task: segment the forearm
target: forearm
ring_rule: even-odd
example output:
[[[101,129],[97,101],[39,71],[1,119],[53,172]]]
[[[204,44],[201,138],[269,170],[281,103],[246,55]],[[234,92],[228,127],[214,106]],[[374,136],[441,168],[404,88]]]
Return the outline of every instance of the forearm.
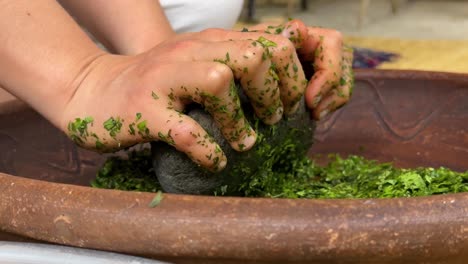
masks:
[[[64,108],[67,102],[93,62],[105,52],[100,50],[56,1],[52,0],[31,1],[27,0],[0,0],[0,51],[0,86],[29,104],[47,118],[57,125],[60,118],[59,114]]]
[[[107,0],[60,0],[61,4],[84,26],[102,43],[111,51],[120,54],[137,54],[148,50],[160,42],[175,34],[170,25],[158,0],[115,0],[111,1]]]

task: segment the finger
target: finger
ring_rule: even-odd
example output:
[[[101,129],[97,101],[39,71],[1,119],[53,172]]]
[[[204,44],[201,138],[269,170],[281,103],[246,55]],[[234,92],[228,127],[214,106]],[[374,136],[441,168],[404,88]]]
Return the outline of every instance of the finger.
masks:
[[[173,146],[178,150],[187,154],[188,157],[198,164],[213,171],[220,171],[226,166],[227,162],[226,156],[220,147],[208,133],[194,120],[188,116],[174,110],[167,109],[156,114],[162,118],[155,118],[149,123],[150,131],[154,131],[153,137],[158,140],[163,141]],[[161,126],[157,125],[155,128],[151,128],[151,124],[162,124]],[[157,115],[150,115],[153,117]]]
[[[299,102],[305,90],[307,82],[300,62],[295,50],[294,44],[283,36],[265,33],[251,32],[240,32],[217,30],[206,30],[201,35],[206,39],[212,41],[226,41],[230,39],[240,39],[252,41],[258,44],[252,44],[261,46],[266,50],[262,55],[262,59],[270,59],[272,63],[272,72],[276,73],[279,85],[280,91],[280,96],[284,109],[285,113],[290,114],[296,111]]]
[[[178,150],[185,153],[195,162],[213,171],[221,171],[226,165],[227,161],[223,152],[219,146],[203,128],[191,118],[171,108],[165,108],[156,110],[149,104],[143,106],[140,104],[139,112],[125,117],[114,116],[107,119],[98,118],[101,120],[105,120],[100,127],[100,121],[94,125],[96,129],[91,132],[89,139],[98,151],[105,152],[114,151],[123,147],[127,147],[142,142],[147,142],[155,140],[163,141],[174,147]],[[157,100],[165,101],[164,97]],[[166,104],[164,101],[160,104]]]
[[[270,60],[265,60],[260,65],[256,70],[256,71],[249,74],[240,79],[241,86],[242,86],[245,93],[250,100],[255,112],[256,116],[260,118],[265,124],[274,124],[281,120],[284,110],[280,95],[277,75],[272,68],[272,64]]]
[[[284,23],[280,24],[276,26],[264,23],[256,25],[252,27],[249,27],[248,31],[252,32],[253,31],[264,32],[264,33],[280,35],[289,39],[294,45],[296,49],[300,49],[303,43],[308,37],[308,29],[306,25],[300,20],[295,19]]]
[[[308,40],[309,36],[308,32],[308,28],[302,21],[298,20],[293,20],[288,22],[287,22],[281,34],[286,37],[295,44],[296,49],[299,51],[303,48],[304,43]]]
[[[330,92],[320,103],[314,111],[314,118],[319,120],[324,118],[327,114],[332,112],[339,108],[349,101],[350,97],[351,97],[354,85],[354,77],[352,68],[353,52],[351,48],[345,47],[343,52],[342,69],[342,75],[339,86],[335,89]]]
[[[270,26],[260,25],[254,29],[263,30],[270,33],[280,34],[290,39],[294,44],[301,58],[305,61],[313,61],[315,74],[311,79],[306,92],[306,100],[310,108],[316,108],[324,95],[337,86],[341,75],[340,62],[341,58],[342,36],[338,31],[320,28],[307,28],[304,23],[298,20],[293,20],[283,25],[275,26]]]
[[[278,85],[278,78],[276,73],[272,66],[271,60],[264,55],[266,51],[264,47],[255,41],[247,40],[242,40],[238,41],[225,41],[217,42],[213,45],[207,45],[204,43],[197,48],[196,55],[193,55],[195,60],[201,60],[214,61],[228,65],[232,70],[236,78],[239,79],[245,93],[250,99],[256,115],[264,122],[268,124],[273,124],[277,122],[282,118],[283,112],[283,108],[280,96],[280,91]]]
[[[306,90],[306,101],[310,109],[316,108],[320,102],[330,90],[337,87],[342,74],[341,64],[342,58],[342,51],[343,47],[341,34],[338,31],[320,28],[309,28],[308,37],[304,42],[299,52],[305,60],[313,60],[315,72],[310,81]]]
[[[171,78],[166,81],[165,86],[171,88],[161,88],[160,92],[167,95],[166,99],[169,110],[183,110],[183,105],[189,102],[196,102],[203,105],[208,112],[212,115],[214,120],[227,140],[234,149],[238,151],[244,151],[250,149],[254,144],[256,140],[256,135],[252,128],[246,119],[242,110],[236,87],[234,83],[232,72],[230,68],[226,65],[214,62],[199,62],[185,63],[179,63],[166,65],[159,76],[179,76],[176,78]]]
[[[213,171],[220,171],[226,166],[227,160],[222,150],[209,134],[194,120],[188,116],[170,108],[165,108],[156,110],[152,107],[147,105],[146,107],[141,107],[139,112],[132,116],[128,116],[125,121],[122,119],[113,119],[122,122],[122,132],[115,136],[114,140],[119,142],[123,146],[130,146],[137,143],[157,140],[165,142],[180,151],[185,153],[189,157],[196,163]],[[163,101],[166,99],[162,98],[159,100]]]

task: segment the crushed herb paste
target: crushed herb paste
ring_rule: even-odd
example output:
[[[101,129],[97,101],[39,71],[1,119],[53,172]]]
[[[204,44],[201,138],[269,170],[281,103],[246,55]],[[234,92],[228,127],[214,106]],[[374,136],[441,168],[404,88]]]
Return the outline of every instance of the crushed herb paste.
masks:
[[[449,193],[468,192],[468,171],[461,173],[442,167],[437,169],[431,168],[401,169],[395,167],[389,163],[381,163],[358,156],[353,155],[343,158],[338,155],[330,155],[329,162],[326,166],[320,166],[315,162],[304,155],[298,157],[292,145],[290,148],[266,150],[271,158],[268,162],[264,162],[259,169],[249,177],[239,188],[241,195],[251,197],[292,198],[370,198],[423,196]],[[147,149],[128,151],[128,157],[112,157],[108,159],[98,173],[96,178],[92,183],[93,187],[134,191],[156,192],[161,189],[154,174],[151,159],[151,151]],[[223,186],[213,194],[216,195],[223,195]]]

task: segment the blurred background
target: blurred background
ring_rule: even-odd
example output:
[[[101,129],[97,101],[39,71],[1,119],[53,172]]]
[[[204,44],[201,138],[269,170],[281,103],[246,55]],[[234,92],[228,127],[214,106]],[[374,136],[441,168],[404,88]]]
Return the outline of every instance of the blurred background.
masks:
[[[354,66],[360,68],[409,69],[456,72],[468,73],[468,0],[245,0],[243,12],[237,27],[241,28],[250,24],[261,22],[281,23],[290,18],[299,18],[309,25],[338,29],[345,35],[345,42],[354,47],[356,56]]]

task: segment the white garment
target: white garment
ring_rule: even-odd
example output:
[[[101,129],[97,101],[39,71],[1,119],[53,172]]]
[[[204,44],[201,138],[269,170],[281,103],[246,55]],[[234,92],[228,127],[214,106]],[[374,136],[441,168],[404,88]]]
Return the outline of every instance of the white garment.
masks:
[[[160,3],[173,28],[177,33],[188,32],[197,32],[209,28],[219,28],[230,29],[234,26],[240,15],[243,4],[243,0],[160,0]]]

